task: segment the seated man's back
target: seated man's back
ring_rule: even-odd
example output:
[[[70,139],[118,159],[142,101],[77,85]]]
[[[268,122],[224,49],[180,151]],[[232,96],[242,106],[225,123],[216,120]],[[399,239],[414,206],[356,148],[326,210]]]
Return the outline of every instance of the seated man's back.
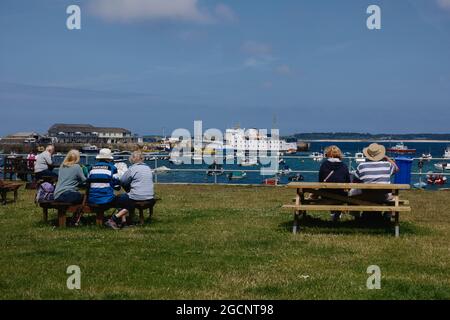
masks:
[[[93,165],[89,174],[88,181],[90,186],[89,193],[88,202],[92,204],[106,204],[112,202],[115,198],[114,191],[114,187],[115,187],[121,184],[117,177],[117,170],[115,166],[111,163],[104,161],[100,161]]]

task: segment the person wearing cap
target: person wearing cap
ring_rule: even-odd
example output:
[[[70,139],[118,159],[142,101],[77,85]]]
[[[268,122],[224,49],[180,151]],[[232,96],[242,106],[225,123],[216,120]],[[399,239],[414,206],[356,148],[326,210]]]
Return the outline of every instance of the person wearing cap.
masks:
[[[117,172],[117,168],[114,166],[112,153],[110,149],[101,149],[97,157],[96,156],[97,162],[92,167],[89,173],[88,180],[89,189],[88,192],[88,203],[93,204],[102,205],[112,203],[115,199],[114,189],[120,189],[120,181]]]
[[[364,155],[367,160],[366,162],[359,164],[354,174],[354,176],[358,182],[364,183],[387,184],[391,184],[391,176],[398,172],[399,168],[393,160],[386,156],[386,150],[384,146],[376,143],[373,143],[363,150]],[[355,190],[350,190],[350,196],[358,196],[359,198],[381,202],[388,200],[389,194],[382,190],[381,191],[375,190],[365,190],[358,194]]]

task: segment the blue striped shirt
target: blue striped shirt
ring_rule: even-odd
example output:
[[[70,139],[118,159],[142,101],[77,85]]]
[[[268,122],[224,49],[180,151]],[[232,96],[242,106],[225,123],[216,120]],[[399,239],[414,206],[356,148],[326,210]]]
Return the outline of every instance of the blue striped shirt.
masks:
[[[355,176],[364,183],[372,183],[385,184],[389,184],[391,176],[394,174],[395,168],[393,164],[387,161],[370,161],[359,164],[355,173]]]
[[[88,202],[92,204],[106,204],[112,202],[115,198],[114,187],[121,185],[117,175],[117,168],[111,163],[100,161],[93,166],[89,173],[88,181],[90,185],[89,192]]]

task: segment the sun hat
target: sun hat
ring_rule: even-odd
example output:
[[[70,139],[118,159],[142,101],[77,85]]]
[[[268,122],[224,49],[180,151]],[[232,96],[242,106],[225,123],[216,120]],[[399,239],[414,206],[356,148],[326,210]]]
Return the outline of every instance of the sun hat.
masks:
[[[372,143],[366,148],[364,148],[363,153],[366,158],[372,161],[381,161],[386,155],[386,150],[384,146],[376,143]]]
[[[113,160],[114,158],[110,149],[105,148],[100,150],[98,156],[97,154],[96,159],[101,160]]]

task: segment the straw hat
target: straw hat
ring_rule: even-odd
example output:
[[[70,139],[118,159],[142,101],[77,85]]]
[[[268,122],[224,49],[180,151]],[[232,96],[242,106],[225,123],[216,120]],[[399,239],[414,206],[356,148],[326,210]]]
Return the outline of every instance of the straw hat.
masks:
[[[386,150],[384,146],[376,143],[372,143],[366,148],[364,148],[363,152],[366,158],[372,161],[381,161],[386,155]]]
[[[96,159],[101,160],[112,160],[115,158],[112,155],[112,151],[109,149],[101,149],[96,157]]]

